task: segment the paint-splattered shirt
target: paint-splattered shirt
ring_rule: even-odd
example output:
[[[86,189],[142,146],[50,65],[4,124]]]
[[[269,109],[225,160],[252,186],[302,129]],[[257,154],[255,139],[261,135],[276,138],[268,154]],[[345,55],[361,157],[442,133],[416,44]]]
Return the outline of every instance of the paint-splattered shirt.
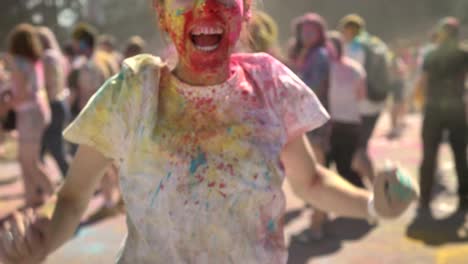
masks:
[[[183,83],[171,75],[160,76],[161,60],[148,55],[142,55],[125,61],[122,72],[110,80],[100,89],[77,119],[64,133],[71,142],[90,145],[120,163],[120,180],[127,211],[128,235],[118,263],[192,263],[196,264],[219,263],[286,263],[287,253],[283,238],[282,217],[286,200],[281,189],[284,173],[280,160],[280,152],[289,139],[321,126],[329,117],[311,90],[285,66],[266,54],[238,54],[231,57],[232,75],[225,83],[213,86],[195,87]]]

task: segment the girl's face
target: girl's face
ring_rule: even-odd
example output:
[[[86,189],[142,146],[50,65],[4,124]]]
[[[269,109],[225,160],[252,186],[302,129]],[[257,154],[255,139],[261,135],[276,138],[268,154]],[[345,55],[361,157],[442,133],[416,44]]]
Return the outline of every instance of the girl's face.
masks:
[[[319,27],[314,23],[304,23],[301,27],[301,36],[302,44],[306,47],[310,47],[314,46],[319,42],[321,37]]]
[[[245,13],[244,0],[164,0],[157,5],[161,26],[169,35],[176,47],[179,56],[180,62],[194,70],[206,71],[208,69],[214,69],[227,63],[232,52],[239,38]]]

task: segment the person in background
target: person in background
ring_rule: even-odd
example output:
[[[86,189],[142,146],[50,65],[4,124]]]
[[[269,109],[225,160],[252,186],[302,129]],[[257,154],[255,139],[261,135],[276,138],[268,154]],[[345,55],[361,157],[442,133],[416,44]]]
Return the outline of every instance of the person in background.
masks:
[[[114,36],[105,34],[98,37],[98,49],[109,55],[112,60],[114,61],[114,65],[118,65],[117,66],[121,64],[123,60],[123,55],[118,51],[116,43],[117,42]]]
[[[13,93],[12,102],[16,115],[19,145],[18,156],[24,181],[25,199],[27,206],[35,206],[43,203],[48,197],[54,193],[54,189],[45,166],[40,159],[41,141],[46,128],[50,122],[51,116],[49,104],[44,84],[44,74],[42,62],[43,52],[37,30],[35,27],[29,24],[19,24],[11,32],[9,36],[9,52],[11,61],[12,73],[12,89]]]
[[[91,25],[85,24],[79,24],[72,33],[73,45],[75,51],[84,61],[80,66],[77,73],[76,80],[77,89],[75,92],[77,93],[76,97],[79,111],[83,108],[91,97],[104,82],[109,77],[112,75],[109,68],[98,56],[96,49],[97,32]]]
[[[327,108],[329,90],[330,56],[329,47],[327,41],[325,20],[319,15],[314,13],[308,13],[298,18],[293,22],[294,38],[291,40],[289,52],[289,66],[316,94],[321,103]],[[324,166],[326,162],[326,154],[330,149],[329,140],[330,126],[327,124],[316,130],[306,133],[318,162]],[[310,232],[302,234],[296,238],[305,243],[311,240],[318,240],[324,238],[323,228],[327,218],[326,213],[319,210],[314,210],[311,220]]]
[[[291,42],[289,52],[289,65],[298,75],[317,95],[322,104],[327,108],[328,99],[330,55],[327,44],[326,31],[326,25],[325,20],[319,15],[314,13],[310,13],[298,18],[293,23],[295,36]],[[325,154],[328,148],[326,145],[328,140],[326,134],[326,127],[308,135],[312,145],[318,161],[322,164],[325,164]]]
[[[389,80],[391,88],[390,88],[393,99],[392,105],[390,113],[391,124],[391,128],[387,136],[390,139],[395,139],[400,137],[404,128],[404,122],[406,113],[407,97],[408,73],[408,68],[402,57],[402,54],[397,50],[390,53],[390,69]]]
[[[355,186],[363,188],[364,186],[362,179],[352,168],[352,160],[359,146],[359,141],[361,125],[361,117],[359,109],[359,103],[366,98],[366,74],[364,69],[359,63],[344,55],[344,45],[342,37],[339,32],[331,32],[329,37],[335,51],[335,55],[331,63],[330,71],[329,108],[331,118],[330,157],[330,162],[335,162],[338,173]]]
[[[417,56],[417,61],[416,76],[414,84],[414,89],[412,97],[415,102],[415,106],[419,109],[424,109],[425,100],[424,95],[425,97],[425,92],[421,86],[421,82],[420,81],[424,72],[423,69],[423,65],[427,54],[437,48],[438,44],[438,35],[436,29],[431,29],[428,39],[427,43],[425,43],[418,49]]]
[[[40,39],[44,49],[44,53],[42,60],[44,67],[45,86],[49,101],[52,117],[51,122],[44,134],[42,142],[41,154],[42,160],[48,151],[56,161],[62,175],[65,176],[68,170],[68,163],[62,132],[70,117],[69,107],[67,101],[68,90],[66,87],[66,71],[69,67],[66,59],[62,53],[55,36],[49,28],[41,27],[38,30]]]
[[[9,71],[7,69],[6,63],[6,59],[3,53],[0,53],[0,158],[5,154],[5,150],[3,145],[5,140],[6,134],[5,127],[7,126],[8,118],[9,114],[11,110],[11,101],[12,97],[11,90],[11,80]]]
[[[139,36],[132,36],[127,42],[124,52],[124,59],[129,58],[137,55],[142,54],[145,52],[146,44],[145,40]]]
[[[372,184],[375,177],[374,165],[368,152],[368,145],[378,121],[379,117],[385,106],[385,102],[390,86],[389,87],[388,49],[385,44],[378,38],[369,34],[366,30],[366,24],[363,18],[356,14],[352,14],[344,17],[340,22],[339,27],[344,39],[345,45],[345,55],[356,61],[365,69],[367,78],[366,84],[367,90],[365,99],[360,102],[360,110],[362,123],[360,134],[359,146],[353,161],[353,167],[360,175],[366,179],[368,184]]]
[[[81,111],[95,92],[104,84],[105,80],[116,74],[116,67],[114,67],[115,62],[108,53],[95,49],[96,44],[97,32],[92,26],[85,24],[80,24],[75,29],[73,33],[73,44],[77,53],[85,57],[86,61],[79,69],[76,76],[78,97],[78,110]],[[105,207],[110,208],[114,207],[119,203],[120,199],[118,188],[118,170],[115,165],[111,165],[107,170],[104,177],[102,179],[101,186],[105,200]]]
[[[278,26],[274,19],[267,13],[259,10],[253,11],[252,17],[247,26],[246,35],[247,43],[245,44],[247,52],[264,52],[269,54],[282,62],[284,59],[278,46]]]
[[[429,213],[433,183],[436,169],[438,148],[442,141],[444,131],[448,132],[449,140],[454,156],[458,181],[459,208],[466,209],[468,205],[468,173],[466,147],[467,147],[466,136],[467,129],[464,96],[465,92],[465,81],[468,71],[468,48],[459,42],[460,28],[459,21],[455,18],[449,17],[440,21],[437,27],[437,46],[426,54],[423,64],[423,73],[419,82],[419,86],[424,93],[425,100],[424,113],[424,119],[422,127],[423,158],[420,170],[420,179],[421,197],[419,214],[424,215]]]

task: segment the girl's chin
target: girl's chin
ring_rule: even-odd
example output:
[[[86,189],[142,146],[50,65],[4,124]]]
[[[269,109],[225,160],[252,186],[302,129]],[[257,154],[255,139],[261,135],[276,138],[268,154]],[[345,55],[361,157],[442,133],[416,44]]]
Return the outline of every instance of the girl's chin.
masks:
[[[215,69],[224,67],[229,65],[230,58],[231,52],[224,50],[215,50],[217,51],[209,52],[199,51],[191,52],[191,54],[187,60],[192,67],[192,68],[197,69],[211,68]]]

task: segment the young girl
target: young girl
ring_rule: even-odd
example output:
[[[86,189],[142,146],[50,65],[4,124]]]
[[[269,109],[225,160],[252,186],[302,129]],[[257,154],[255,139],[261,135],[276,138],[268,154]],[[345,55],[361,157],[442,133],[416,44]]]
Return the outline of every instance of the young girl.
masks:
[[[114,160],[120,163],[120,179],[127,210],[128,235],[118,263],[286,263],[287,253],[283,238],[282,218],[284,210],[284,195],[281,188],[285,173],[283,162],[297,193],[304,199],[324,209],[333,209],[338,213],[353,217],[367,218],[375,214],[368,210],[369,200],[380,216],[394,217],[402,213],[413,197],[397,198],[394,192],[388,192],[389,202],[380,191],[373,201],[371,194],[345,183],[336,175],[317,165],[302,135],[326,122],[327,115],[312,92],[289,70],[270,56],[263,54],[232,54],[240,34],[243,22],[249,17],[251,0],[216,0],[198,1],[176,0],[158,0],[153,3],[159,13],[161,28],[169,34],[177,48],[179,59],[177,66],[170,72],[160,59],[145,54],[125,61],[122,72],[108,81],[93,98],[78,118],[65,132],[66,138],[81,144],[59,197],[58,203],[52,220],[37,220],[31,225],[28,218],[15,215],[10,227],[3,232],[4,247],[0,247],[0,254],[7,263],[33,259],[40,260],[66,242],[74,233],[96,184],[106,167]],[[406,195],[414,187],[384,178],[384,182],[398,188]]]

